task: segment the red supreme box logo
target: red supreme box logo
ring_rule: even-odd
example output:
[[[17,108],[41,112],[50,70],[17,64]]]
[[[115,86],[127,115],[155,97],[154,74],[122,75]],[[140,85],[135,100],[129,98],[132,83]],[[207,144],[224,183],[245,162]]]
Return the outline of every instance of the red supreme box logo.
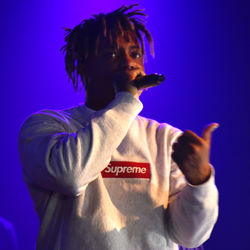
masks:
[[[101,172],[103,178],[144,178],[149,179],[150,177],[150,164],[148,163],[137,162],[121,161],[110,161],[110,162],[106,168]]]

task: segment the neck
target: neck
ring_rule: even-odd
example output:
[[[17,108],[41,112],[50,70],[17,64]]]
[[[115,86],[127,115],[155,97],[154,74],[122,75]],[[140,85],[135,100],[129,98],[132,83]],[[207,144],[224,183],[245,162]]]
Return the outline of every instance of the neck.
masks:
[[[86,98],[85,105],[90,108],[94,110],[100,110],[106,107],[114,98],[114,94],[112,93],[101,93],[101,90],[100,92],[96,92],[89,94],[91,93],[86,93]]]

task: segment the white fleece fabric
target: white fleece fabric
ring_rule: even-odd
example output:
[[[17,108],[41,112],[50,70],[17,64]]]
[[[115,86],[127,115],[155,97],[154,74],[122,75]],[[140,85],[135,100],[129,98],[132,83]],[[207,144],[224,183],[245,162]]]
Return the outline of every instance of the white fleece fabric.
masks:
[[[171,250],[178,249],[178,244],[187,247],[197,247],[209,238],[218,216],[218,191],[215,184],[214,175],[214,168],[211,164],[212,172],[209,180],[200,185],[192,185],[187,182],[177,165],[171,158],[172,145],[183,132],[167,123],[160,123],[154,120],[138,115],[144,106],[141,101],[128,92],[118,92],[113,100],[104,109],[97,111],[89,108],[84,104],[60,110],[41,110],[28,116],[20,126],[18,137],[18,148],[24,181],[29,191],[40,222],[39,232],[36,243],[36,250]],[[150,178],[133,178],[121,176],[117,178],[105,177],[101,174],[111,161],[121,162],[149,163]]]

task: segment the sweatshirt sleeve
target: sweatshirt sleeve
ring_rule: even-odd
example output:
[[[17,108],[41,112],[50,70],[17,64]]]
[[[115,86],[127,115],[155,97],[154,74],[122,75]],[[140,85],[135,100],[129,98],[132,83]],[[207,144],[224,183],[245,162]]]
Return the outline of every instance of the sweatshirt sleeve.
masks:
[[[25,181],[43,188],[67,195],[74,196],[78,196],[86,186],[90,182],[97,178],[100,173],[108,164],[114,151],[119,145],[125,136],[131,124],[143,107],[141,101],[128,92],[118,92],[113,100],[103,109],[95,112],[90,119],[89,124],[73,133],[70,123],[65,116],[55,111],[50,113],[41,111],[33,114],[24,121],[19,130],[18,137],[18,148],[19,156],[23,171],[23,176]]]
[[[202,244],[209,238],[218,217],[218,191],[215,182],[215,171],[213,166],[210,162],[211,169],[212,169],[210,177],[207,181],[199,185],[193,185],[187,182],[184,175],[181,171],[176,163],[171,159],[170,188],[169,204],[166,213],[166,220],[167,231],[172,240],[178,244],[185,247],[192,248],[200,246]]]

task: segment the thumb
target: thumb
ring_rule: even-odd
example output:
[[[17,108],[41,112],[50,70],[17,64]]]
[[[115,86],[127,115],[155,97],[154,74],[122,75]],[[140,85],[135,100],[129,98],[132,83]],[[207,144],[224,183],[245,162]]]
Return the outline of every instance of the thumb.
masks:
[[[202,136],[202,138],[210,144],[211,142],[211,137],[212,133],[215,129],[219,127],[219,124],[217,123],[211,123],[207,125],[206,126],[203,131]]]
[[[138,99],[140,98],[138,97],[142,94],[143,90],[143,89],[139,89],[141,90],[138,90],[137,94],[134,96]]]

